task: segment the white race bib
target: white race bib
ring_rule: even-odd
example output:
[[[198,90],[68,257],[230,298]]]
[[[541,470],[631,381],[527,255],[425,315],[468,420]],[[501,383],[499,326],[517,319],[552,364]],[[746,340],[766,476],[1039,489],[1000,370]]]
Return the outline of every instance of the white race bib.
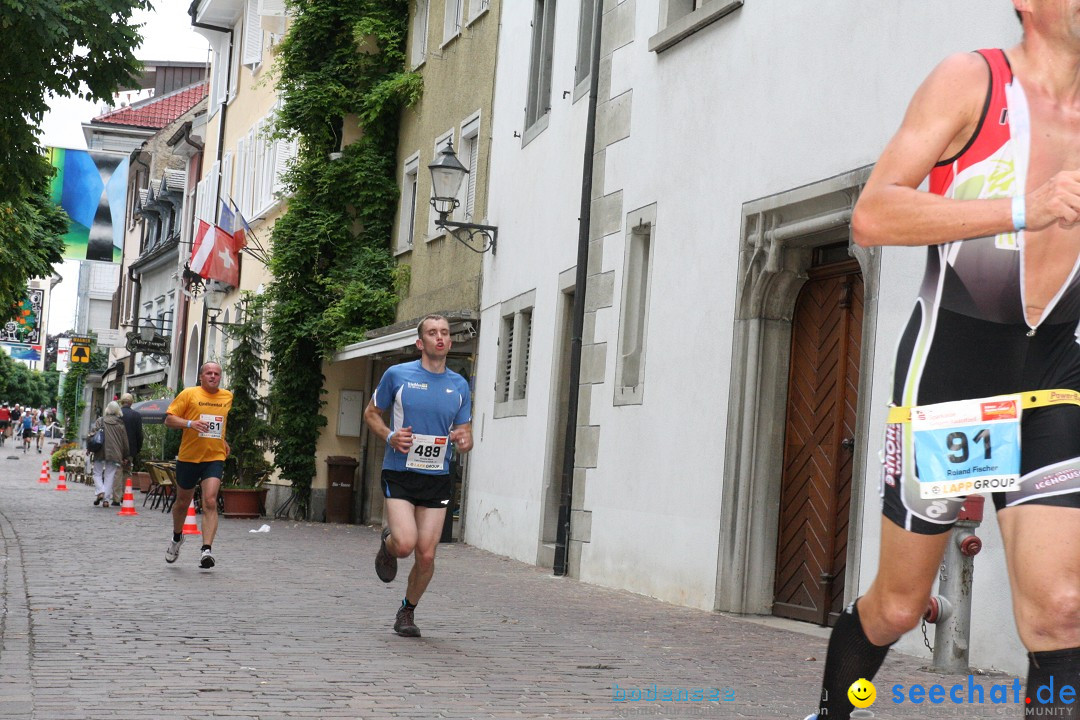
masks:
[[[225,418],[224,416],[207,414],[201,414],[200,421],[207,423],[209,427],[207,431],[198,433],[199,437],[218,439],[222,438],[222,434]]]
[[[1017,490],[1020,477],[1020,424],[1022,403],[1020,394],[942,403],[912,408],[911,428],[913,433],[921,499],[964,496],[976,493]]]
[[[406,468],[413,470],[442,470],[449,447],[448,436],[438,436],[414,434],[412,437],[413,441],[406,460]]]

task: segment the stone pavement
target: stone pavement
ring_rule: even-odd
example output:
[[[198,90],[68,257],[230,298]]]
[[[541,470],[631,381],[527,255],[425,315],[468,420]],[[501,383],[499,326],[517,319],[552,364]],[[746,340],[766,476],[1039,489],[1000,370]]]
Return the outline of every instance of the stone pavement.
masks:
[[[386,587],[372,570],[379,535],[373,528],[269,520],[223,520],[214,546],[219,565],[209,572],[196,567],[200,537],[189,538],[175,566],[163,561],[170,530],[167,515],[141,507],[143,495],[136,493],[137,518],[91,506],[94,494],[86,485],[70,485],[67,494],[37,483],[42,456],[13,453],[5,445],[0,458],[0,718],[87,720],[341,718],[802,718],[814,706],[824,653],[823,633],[796,632],[794,622],[783,627],[665,604],[628,593],[591,586],[460,544],[440,545],[435,578],[416,612],[423,639],[399,638],[390,629],[411,561],[403,561],[399,579]],[[893,653],[878,676],[879,701],[872,709],[879,718],[1018,717],[1018,705],[895,705],[890,701],[892,684],[967,682],[965,677],[943,677],[918,670],[923,661]],[[613,701],[655,688],[714,690],[730,699],[675,702]],[[1013,679],[982,676],[976,680],[987,686]],[[249,533],[266,521],[269,533]]]

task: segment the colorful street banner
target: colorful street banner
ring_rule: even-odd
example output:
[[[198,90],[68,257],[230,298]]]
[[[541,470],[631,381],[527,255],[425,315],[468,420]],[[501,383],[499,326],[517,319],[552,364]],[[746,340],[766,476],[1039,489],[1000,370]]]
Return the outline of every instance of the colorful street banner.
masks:
[[[51,185],[51,200],[66,211],[70,218],[68,231],[64,236],[66,246],[64,257],[68,259],[119,262],[122,257],[127,182],[129,159],[127,154],[57,148],[46,148],[50,163],[56,170]]]
[[[27,288],[26,294],[16,307],[13,318],[3,325],[0,329],[0,343],[13,344],[40,345],[42,338],[42,331],[41,327],[44,293],[44,289]]]

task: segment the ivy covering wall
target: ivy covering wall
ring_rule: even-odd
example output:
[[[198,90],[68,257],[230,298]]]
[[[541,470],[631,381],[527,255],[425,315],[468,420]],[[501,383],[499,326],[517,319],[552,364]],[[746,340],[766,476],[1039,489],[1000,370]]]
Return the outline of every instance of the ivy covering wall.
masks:
[[[270,269],[275,279],[268,290],[267,339],[271,377],[270,402],[276,464],[293,489],[293,507],[300,517],[308,516],[312,481],[316,471],[315,447],[321,428],[327,424],[322,414],[322,363],[340,347],[364,339],[365,331],[391,323],[394,316],[396,267],[389,246],[398,193],[395,172],[399,112],[420,98],[421,76],[404,70],[409,0],[290,0],[291,24],[275,64],[278,94],[282,101],[276,135],[299,139],[297,159],[284,180],[291,193],[287,211],[273,227]],[[344,123],[360,124],[360,139],[342,148]]]

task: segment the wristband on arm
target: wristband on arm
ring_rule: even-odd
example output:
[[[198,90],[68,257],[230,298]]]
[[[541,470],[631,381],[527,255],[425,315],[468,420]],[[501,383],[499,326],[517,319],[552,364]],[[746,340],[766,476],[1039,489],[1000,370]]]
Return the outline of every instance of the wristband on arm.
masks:
[[[187,428],[189,428],[189,430],[192,426],[192,422],[193,421],[189,420],[187,422]]]
[[[1019,195],[1012,198],[1011,212],[1014,231],[1019,231],[1025,229],[1026,225],[1026,199],[1024,195]]]
[[[395,433],[396,435],[397,430],[392,430],[386,439],[386,443],[387,445],[392,447],[391,440]]]

